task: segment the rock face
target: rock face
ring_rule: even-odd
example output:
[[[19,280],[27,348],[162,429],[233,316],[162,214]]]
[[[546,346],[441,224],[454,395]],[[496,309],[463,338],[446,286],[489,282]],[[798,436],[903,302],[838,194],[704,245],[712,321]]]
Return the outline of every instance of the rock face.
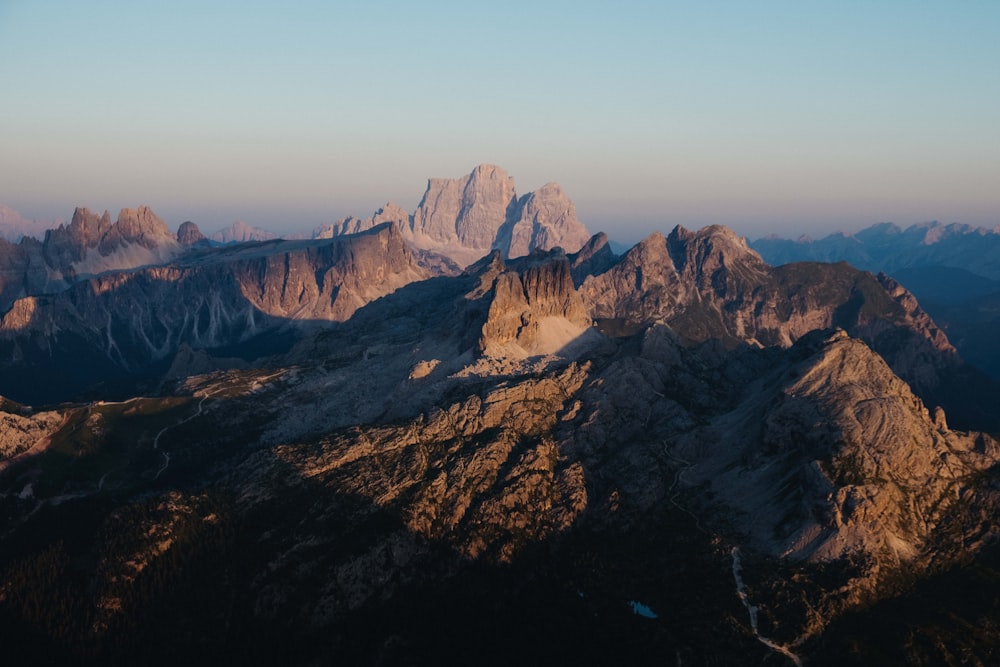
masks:
[[[577,217],[575,207],[557,183],[548,183],[538,190],[525,196],[518,201],[516,209],[508,217],[505,227],[499,235],[498,246],[504,248],[506,257],[517,257],[529,254],[536,249],[542,250],[560,247],[569,252],[578,251],[589,239],[589,234]]]
[[[297,329],[315,322],[341,322],[369,302],[407,284],[427,277],[409,252],[398,229],[388,223],[363,234],[322,241],[277,241],[237,246],[182,259],[170,265],[101,274],[41,302],[31,297],[20,299],[0,319],[0,346],[7,355],[6,372],[14,377],[26,359],[51,358],[45,366],[57,374],[78,367],[85,372],[74,380],[86,382],[86,358],[99,368],[136,372],[153,362],[171,357],[183,344],[198,348],[229,346],[287,328]],[[75,349],[76,363],[70,363],[64,352]]]
[[[186,221],[180,225],[177,231],[177,242],[183,246],[189,246],[197,244],[207,240],[195,223],[190,221]]]
[[[924,405],[870,348],[841,331],[802,338],[790,352],[803,359],[747,389],[747,399],[683,441],[676,455],[698,461],[684,476],[691,484],[709,483],[716,494],[748,518],[741,523],[759,541],[758,547],[783,557],[829,562],[862,552],[894,566],[918,556],[957,500],[967,479],[994,464],[1000,451],[991,439],[949,431],[933,421]]]
[[[106,210],[101,216],[84,208],[77,208],[70,223],[47,231],[43,242],[25,236],[17,246],[0,240],[0,311],[7,310],[16,298],[57,292],[65,289],[75,281],[99,273],[165,263],[180,255],[182,247],[161,219],[147,207],[122,209],[115,223]]]
[[[493,165],[479,165],[469,176],[458,179],[430,179],[425,193],[413,217],[413,232],[443,244],[457,240],[461,246],[487,252],[492,246],[500,228],[505,222],[516,201],[516,196],[513,179],[503,170]]]
[[[335,223],[319,226],[313,230],[312,237],[318,239],[360,233],[387,222],[394,223],[400,230],[405,232],[409,230],[409,223],[410,215],[404,209],[389,201],[384,207],[375,212],[372,216],[362,219],[351,217],[345,218]]]
[[[69,225],[60,227],[47,233],[44,243],[44,253],[49,264],[60,269],[67,275],[93,273],[124,268],[131,268],[144,260],[148,263],[162,262],[177,254],[178,250],[176,239],[161,219],[147,207],[143,206],[136,209],[122,209],[116,222],[112,223],[108,211],[99,216],[85,208],[77,208]]]
[[[538,254],[515,264],[516,270],[505,270],[494,279],[487,320],[483,327],[479,347],[482,352],[491,356],[504,357],[554,353],[589,331],[591,319],[573,283],[569,260],[560,250]]]
[[[25,411],[9,404],[4,398],[0,396],[0,473],[9,466],[16,456],[36,446],[43,449],[47,439],[63,422],[61,415],[55,411],[23,414]]]
[[[415,212],[411,215],[391,202],[367,219],[350,217],[313,230],[314,239],[358,232],[387,221],[397,224],[415,248],[441,254],[462,266],[470,264],[494,249],[499,249],[502,256],[511,258],[528,255],[536,250],[548,250],[558,247],[573,253],[588,241],[589,233],[577,217],[575,207],[557,184],[550,182],[537,191],[518,197],[513,179],[500,167],[485,164],[477,166],[468,176],[456,179],[432,178]]]
[[[608,331],[632,331],[654,321],[664,321],[683,338],[694,343],[716,338],[729,346],[743,344],[788,346],[810,331],[838,326],[869,343],[919,393],[932,403],[947,403],[948,411],[961,410],[965,397],[948,396],[947,379],[962,371],[962,363],[944,334],[918,304],[911,294],[890,278],[873,276],[844,264],[800,263],[771,268],[731,230],[716,225],[692,233],[678,226],[667,238],[655,233],[637,245],[608,270],[583,280],[579,290],[591,314]]]

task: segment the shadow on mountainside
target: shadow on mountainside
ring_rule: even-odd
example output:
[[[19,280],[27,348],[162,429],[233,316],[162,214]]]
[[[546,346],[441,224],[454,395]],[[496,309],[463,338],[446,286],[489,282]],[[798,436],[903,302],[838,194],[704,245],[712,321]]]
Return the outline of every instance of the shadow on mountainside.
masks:
[[[566,531],[524,543],[505,563],[487,555],[470,559],[463,544],[481,533],[474,523],[462,523],[439,537],[413,530],[410,507],[418,491],[431,485],[440,469],[459,473],[477,462],[479,447],[455,450],[447,441],[422,445],[443,467],[414,467],[405,454],[386,447],[324,474],[326,442],[317,440],[283,448],[253,446],[267,415],[253,393],[205,401],[205,413],[189,420],[197,403],[105,405],[105,427],[117,419],[118,435],[87,419],[90,449],[83,453],[48,451],[0,477],[4,488],[16,487],[36,470],[37,499],[3,499],[8,519],[21,519],[37,500],[90,491],[44,507],[0,537],[0,568],[5,594],[0,607],[6,655],[20,664],[55,662],[102,664],[175,664],[179,661],[236,660],[246,664],[531,664],[569,660],[606,662],[626,658],[640,664],[681,656],[687,665],[734,661],[746,652],[763,653],[737,620],[742,612],[727,577],[728,562],[686,514],[667,508],[644,514],[619,527],[570,526]],[[132,476],[114,476],[102,490],[96,488],[105,465],[87,464],[94,456],[136,468]],[[376,476],[396,480],[398,495],[387,498],[376,484],[364,493],[351,481]],[[151,442],[158,433],[159,451],[172,454],[170,468],[154,478]],[[350,430],[329,436],[349,438],[351,449],[365,448],[366,431]],[[659,615],[654,619],[633,614],[629,600],[639,600]],[[486,500],[505,484],[502,474],[479,491]],[[130,432],[135,438],[130,449],[122,436]]]

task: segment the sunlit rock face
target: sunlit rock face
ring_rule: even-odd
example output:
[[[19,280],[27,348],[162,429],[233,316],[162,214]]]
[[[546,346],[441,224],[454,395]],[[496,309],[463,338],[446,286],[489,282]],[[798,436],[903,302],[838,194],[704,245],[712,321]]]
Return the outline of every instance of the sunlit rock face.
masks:
[[[183,246],[191,246],[206,241],[206,238],[195,223],[190,221],[186,221],[179,226],[177,232],[177,242]]]
[[[281,241],[233,246],[184,256],[173,263],[132,270],[106,272],[77,283],[41,302],[35,297],[18,298],[0,319],[0,342],[7,354],[5,368],[22,367],[28,358],[45,358],[53,373],[81,370],[80,382],[86,382],[87,359],[106,372],[140,373],[152,363],[170,358],[184,345],[199,349],[227,347],[283,332],[294,336],[298,330],[346,320],[362,306],[407,284],[426,278],[429,274],[417,264],[396,226],[386,224],[359,235],[316,241]]]
[[[499,229],[507,219],[508,211],[515,205],[516,197],[513,179],[503,170],[493,165],[480,165],[468,176],[457,179],[430,179],[425,193],[413,217],[413,232],[441,243],[457,240],[461,246],[486,252],[491,248]]]
[[[115,223],[107,211],[100,215],[85,208],[77,208],[70,223],[47,231],[42,242],[26,236],[17,246],[0,240],[0,311],[7,310],[16,298],[54,293],[66,289],[76,280],[108,271],[126,270],[142,266],[164,264],[178,257],[183,251],[182,245],[161,219],[148,207],[143,206],[133,209],[122,209]]]
[[[403,232],[408,242],[417,249],[440,254],[463,267],[474,262],[493,249],[498,249],[505,258],[525,256],[537,250],[549,250],[559,247],[568,252],[578,251],[591,235],[577,217],[575,206],[558,184],[548,183],[538,190],[518,197],[513,178],[499,166],[484,164],[476,167],[469,175],[457,179],[431,178],[416,210],[411,214],[391,202],[368,218],[350,217],[318,227],[312,232],[315,239],[363,231],[383,222],[394,222]]]

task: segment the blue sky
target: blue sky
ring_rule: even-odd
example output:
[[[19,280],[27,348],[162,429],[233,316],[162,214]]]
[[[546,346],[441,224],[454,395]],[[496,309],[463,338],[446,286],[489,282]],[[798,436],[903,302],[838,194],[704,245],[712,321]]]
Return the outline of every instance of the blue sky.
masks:
[[[629,243],[656,229],[723,223],[748,236],[815,234],[891,220],[903,225],[935,219],[991,226],[1000,221],[1000,2],[522,2],[490,3],[460,2],[59,2],[0,0],[0,201],[33,218],[68,217],[77,204],[101,210],[148,204],[174,226],[189,218],[209,232],[238,219],[278,231],[304,230],[349,214],[366,215],[390,199],[412,211],[430,176],[459,177],[481,162],[497,163],[511,173],[523,193],[555,180],[565,188],[588,227]]]

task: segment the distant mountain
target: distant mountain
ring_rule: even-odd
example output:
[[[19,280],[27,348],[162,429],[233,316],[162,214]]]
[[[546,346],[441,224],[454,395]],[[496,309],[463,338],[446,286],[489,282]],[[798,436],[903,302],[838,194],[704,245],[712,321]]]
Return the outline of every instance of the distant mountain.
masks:
[[[804,237],[794,241],[775,237],[762,238],[752,242],[751,246],[770,264],[777,265],[798,261],[822,261],[827,262],[846,261],[857,268],[875,272],[882,271],[892,274],[899,269],[938,266],[962,269],[992,280],[1000,280],[1000,226],[989,228],[933,222],[911,226],[905,229],[890,223],[877,224],[852,234],[838,233],[816,240]]]
[[[1000,348],[994,344],[999,325],[996,313],[988,304],[1000,301],[1000,227],[988,228],[934,222],[902,229],[889,223],[879,224],[853,234],[834,234],[816,241],[806,238],[794,241],[770,237],[750,243],[769,262],[776,265],[801,261],[847,262],[858,268],[890,274],[915,295],[944,330],[966,360],[1000,380]]]
[[[359,307],[408,283],[427,277],[404,244],[399,231],[387,224],[361,234],[320,241],[274,241],[238,244],[214,248],[204,246],[181,256],[169,264],[105,273],[44,298],[20,297],[0,319],[0,393],[29,402],[61,401],[110,379],[140,378],[159,363],[168,363],[183,348],[223,348],[221,355],[266,353],[269,337],[282,340],[315,322],[336,322],[349,318]]]
[[[70,223],[47,231],[42,241],[26,236],[16,245],[0,238],[0,312],[7,310],[16,299],[28,296],[56,293],[67,288],[77,281],[96,274],[167,262],[179,255],[183,249],[165,223],[145,206],[134,209],[122,209],[114,223],[106,210],[101,216],[84,208],[76,208]]]
[[[229,226],[217,231],[210,236],[211,240],[224,244],[235,243],[240,243],[252,241],[268,241],[279,237],[272,232],[257,227],[253,227],[242,221],[236,221]]]
[[[576,252],[591,236],[577,217],[575,207],[558,184],[548,183],[538,190],[518,197],[513,179],[497,165],[478,165],[468,176],[456,179],[431,178],[416,210],[412,215],[391,202],[367,219],[350,217],[318,228],[313,232],[316,238],[357,232],[388,221],[395,223],[415,248],[440,254],[462,266],[472,263],[490,250],[498,249],[505,258],[524,256],[534,251],[562,247],[568,252]]]

